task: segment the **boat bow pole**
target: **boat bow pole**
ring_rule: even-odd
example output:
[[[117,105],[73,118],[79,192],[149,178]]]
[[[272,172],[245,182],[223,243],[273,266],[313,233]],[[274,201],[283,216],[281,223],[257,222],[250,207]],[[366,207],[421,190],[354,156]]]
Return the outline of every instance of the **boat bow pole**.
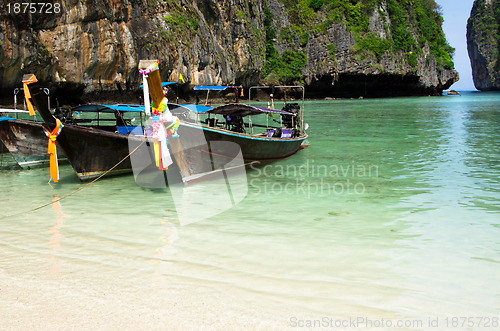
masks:
[[[158,68],[158,60],[141,60],[139,64],[139,70],[141,74],[146,75],[147,85],[151,99],[155,107],[159,108],[164,102],[165,97],[163,91],[160,74]],[[178,135],[174,134],[168,139],[168,143],[175,161],[179,169],[183,182],[186,183],[186,179],[191,175],[187,161]],[[164,111],[170,113],[167,105]]]

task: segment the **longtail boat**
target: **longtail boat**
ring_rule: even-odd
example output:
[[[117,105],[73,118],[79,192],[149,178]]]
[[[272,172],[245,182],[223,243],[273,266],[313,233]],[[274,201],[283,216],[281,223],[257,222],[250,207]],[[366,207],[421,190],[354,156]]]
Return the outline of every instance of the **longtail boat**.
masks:
[[[45,132],[50,132],[68,159],[80,180],[85,181],[93,179],[102,175],[114,175],[132,172],[131,164],[128,158],[129,153],[128,146],[128,135],[132,128],[141,123],[131,126],[132,119],[125,119],[123,114],[136,114],[140,122],[142,118],[143,107],[136,105],[85,105],[73,108],[71,113],[78,113],[79,118],[66,119],[64,125],[59,118],[53,116],[45,105],[38,100],[39,95],[33,92],[33,101],[44,121]],[[91,113],[96,116],[84,116]],[[59,132],[55,132],[58,126],[60,128]]]
[[[0,108],[0,153],[10,153],[19,166],[24,169],[30,169],[35,167],[48,166],[50,162],[50,156],[47,151],[48,139],[37,116],[28,116],[30,111],[19,109],[6,109]],[[116,131],[127,134],[131,131],[130,126],[143,125],[129,121],[134,118],[144,119],[139,113],[144,111],[144,106],[123,104],[109,105],[91,105],[78,106],[71,109],[63,108],[56,108],[53,115],[61,120],[63,124],[71,124],[89,126],[112,132]],[[41,94],[50,109],[50,101],[48,89],[40,88]],[[18,91],[28,90],[28,86],[14,89],[14,104],[17,105]],[[64,153],[59,153],[58,160],[62,161],[66,160]],[[34,80],[32,75],[27,75],[22,81]],[[167,86],[178,82],[163,82],[161,86]],[[126,114],[133,115],[127,118]]]
[[[3,132],[2,124],[1,122],[9,120],[14,120],[15,118],[7,116],[4,116],[6,115],[2,113],[2,109],[0,109],[0,154],[9,153],[9,151],[3,142],[1,137],[2,130]]]
[[[168,103],[168,109],[162,110],[162,117],[167,111],[180,120],[177,132],[180,137],[179,141],[183,148],[183,159],[187,163],[188,169],[182,180],[187,183],[198,180],[217,171],[225,171],[232,166],[237,167],[235,160],[241,156],[244,165],[253,162],[266,162],[284,158],[292,155],[300,150],[307,135],[303,129],[303,111],[297,103],[288,103],[280,110],[246,104],[234,103],[213,107],[206,105],[193,110],[193,106],[183,105],[173,105]],[[146,78],[154,105],[160,104],[166,100],[161,93],[159,71],[156,69],[149,72]],[[207,90],[207,102],[208,92],[212,90],[221,91],[232,88],[238,97],[238,86],[198,86],[194,90]],[[280,119],[279,126],[269,126],[269,116],[275,116]],[[265,120],[260,124],[251,122],[262,116]],[[152,66],[153,61],[148,61],[143,67]]]
[[[281,110],[239,103],[231,103],[209,109],[204,113],[208,116],[203,123],[196,126],[190,123],[184,123],[187,128],[203,129],[208,141],[229,141],[237,143],[241,147],[243,158],[247,161],[261,161],[281,159],[296,153],[301,147],[308,135],[301,128],[302,115],[299,103],[287,103]],[[267,119],[261,124],[254,123],[258,117]],[[278,126],[269,124],[269,118],[273,118],[272,122],[279,122]],[[195,87],[195,90],[208,89],[212,87]],[[214,89],[221,90],[217,85]],[[276,116],[280,121],[273,120]]]
[[[66,123],[57,135],[56,139],[81,180],[88,180],[103,175],[111,175],[136,171],[138,161],[143,162],[139,170],[150,170],[156,166],[161,170],[177,171],[182,182],[189,183],[198,180],[232,164],[234,157],[240,155],[246,164],[255,161],[270,161],[290,156],[298,151],[307,136],[301,125],[301,112],[297,104],[290,104],[282,110],[273,109],[242,104],[229,104],[216,107],[206,106],[172,104],[164,97],[157,62],[153,61],[141,61],[139,68],[148,74],[144,75],[145,93],[150,95],[152,103],[157,106],[149,110],[149,98],[145,98],[144,113],[140,106],[135,106],[139,116],[145,113],[146,119],[137,124],[137,129],[130,134],[116,130],[108,131],[98,128]],[[33,93],[33,101],[44,120],[47,131],[54,132],[59,124],[47,107],[40,99],[40,93]],[[280,126],[274,126],[252,123],[252,118],[259,116],[266,118],[271,115],[281,119]],[[158,133],[164,130],[163,137],[158,138]],[[262,128],[261,132],[253,132],[257,128]],[[139,149],[145,145],[147,149]]]
[[[48,153],[48,138],[43,129],[42,122],[31,120],[20,119],[12,117],[4,116],[0,118],[0,140],[16,161],[23,169],[29,169],[35,167],[46,166],[50,164],[50,156]],[[81,127],[87,128],[91,127],[110,132],[119,132],[127,134],[137,125],[131,126],[136,117],[142,120],[141,113],[144,109],[144,106],[134,105],[92,105],[77,106],[71,109],[64,109],[58,108],[55,112],[55,117],[60,120],[65,125],[75,125]],[[65,153],[59,153],[59,161],[66,160]],[[23,114],[29,111],[16,111]],[[6,112],[8,114],[15,111]]]
[[[0,121],[0,141],[7,151],[11,154],[19,166],[24,169],[46,165],[49,163],[49,156],[47,152],[47,137],[44,135],[41,123],[34,121],[3,117]]]
[[[41,166],[48,165],[50,159],[47,150],[47,138],[44,133],[40,122],[34,116],[30,117],[30,111],[18,109],[0,109],[0,152],[9,152],[13,157],[19,166],[24,169],[28,169]],[[29,79],[33,75],[25,75]],[[60,159],[65,159],[63,154]]]

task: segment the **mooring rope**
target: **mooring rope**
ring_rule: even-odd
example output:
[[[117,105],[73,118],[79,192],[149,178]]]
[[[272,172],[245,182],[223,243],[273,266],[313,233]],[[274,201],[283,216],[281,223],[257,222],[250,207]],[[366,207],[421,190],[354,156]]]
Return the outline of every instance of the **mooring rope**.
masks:
[[[1,219],[17,216],[30,213],[41,209],[51,205],[69,197],[84,189],[88,187],[106,175],[122,163],[134,153],[141,145],[140,143],[136,148],[116,164],[108,170],[92,181],[88,183],[74,191],[62,197],[40,206],[27,211],[24,211],[16,214],[8,215],[1,217],[0,218]]]

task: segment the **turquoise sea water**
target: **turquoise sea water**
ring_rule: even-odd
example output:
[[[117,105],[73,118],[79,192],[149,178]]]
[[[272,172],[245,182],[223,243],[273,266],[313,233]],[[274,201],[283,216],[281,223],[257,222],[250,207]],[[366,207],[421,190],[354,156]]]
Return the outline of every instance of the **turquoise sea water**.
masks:
[[[226,189],[209,182],[190,187],[191,199],[185,207],[202,212],[217,205],[219,214],[181,226],[170,190],[152,190],[137,186],[132,175],[103,179],[55,204],[30,213],[23,213],[83,187],[68,164],[61,167],[61,183],[48,185],[48,169],[19,170],[6,167],[8,156],[3,156],[0,174],[0,303],[13,307],[0,314],[0,329],[26,325],[8,315],[32,316],[30,325],[53,326],[63,325],[108,327],[207,328],[233,328],[305,329],[309,326],[340,329],[396,327],[402,329],[500,329],[500,93],[464,93],[460,96],[351,100],[313,101],[305,103],[310,147],[289,158],[246,172],[245,198],[234,206],[227,202]],[[69,318],[53,317],[61,313]]]

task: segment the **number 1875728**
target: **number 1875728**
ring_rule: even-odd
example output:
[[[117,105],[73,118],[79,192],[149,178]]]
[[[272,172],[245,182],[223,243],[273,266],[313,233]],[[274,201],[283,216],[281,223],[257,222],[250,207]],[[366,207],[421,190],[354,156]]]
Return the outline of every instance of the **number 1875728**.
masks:
[[[60,13],[62,8],[60,3],[47,3],[41,2],[37,3],[22,2],[18,3],[9,3],[6,5],[8,14],[24,14],[28,13],[35,14],[56,14]]]

